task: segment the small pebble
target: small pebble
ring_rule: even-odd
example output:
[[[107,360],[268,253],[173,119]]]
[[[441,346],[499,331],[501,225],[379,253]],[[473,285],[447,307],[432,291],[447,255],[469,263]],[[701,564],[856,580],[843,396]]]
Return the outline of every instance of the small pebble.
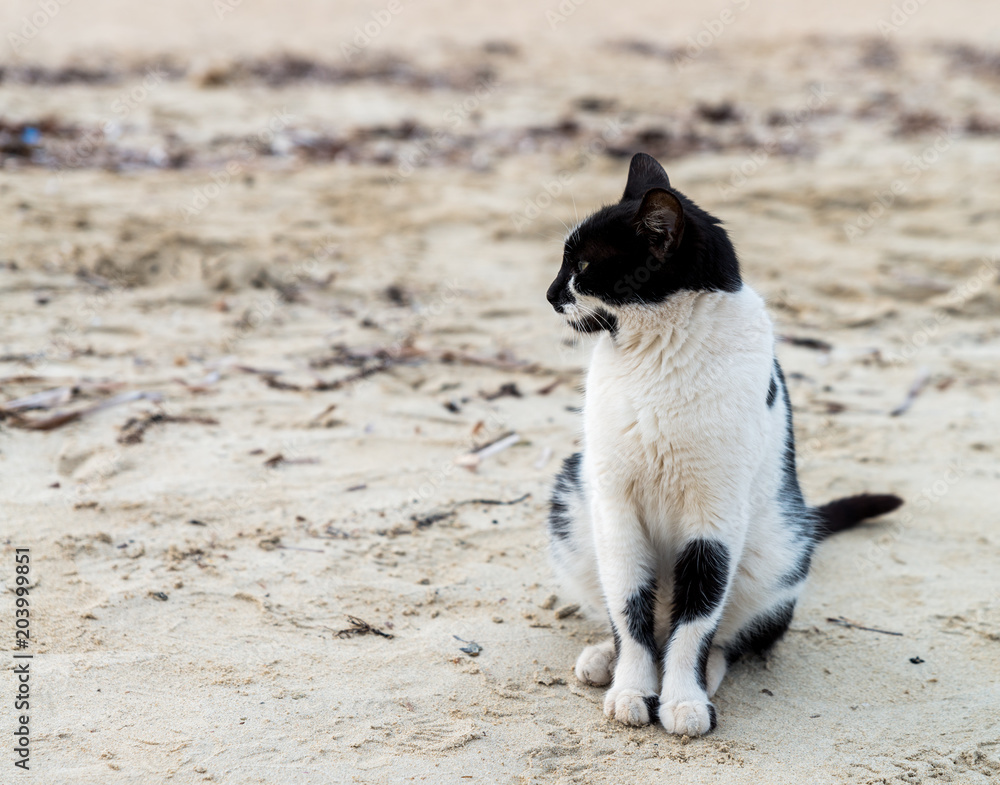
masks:
[[[556,594],[551,594],[538,606],[545,610],[550,610],[555,607],[556,603],[558,602],[558,598]]]
[[[570,605],[565,605],[559,608],[555,611],[555,617],[558,619],[564,619],[572,616],[580,610],[580,604],[568,604]]]

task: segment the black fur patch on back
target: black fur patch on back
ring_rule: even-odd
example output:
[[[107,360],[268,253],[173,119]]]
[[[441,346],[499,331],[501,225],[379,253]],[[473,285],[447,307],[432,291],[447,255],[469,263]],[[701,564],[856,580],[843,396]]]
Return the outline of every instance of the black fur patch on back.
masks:
[[[807,507],[799,483],[797,475],[792,408],[785,378],[779,363],[775,360],[774,368],[778,378],[780,391],[786,408],[786,424],[782,486],[780,493],[782,502],[791,519],[798,525],[804,523]]]
[[[571,535],[572,519],[570,513],[570,501],[573,496],[582,493],[580,472],[582,459],[582,453],[575,453],[564,460],[562,469],[557,476],[550,500],[550,506],[548,520],[548,527],[551,537],[562,540],[568,539]]]
[[[656,642],[655,630],[656,580],[653,576],[635,592],[627,598],[624,610],[629,634],[633,639],[649,651],[655,660],[659,658],[659,649]]]
[[[775,378],[774,372],[772,372],[766,399],[766,404],[768,408],[773,408],[777,394],[777,384]]]
[[[795,602],[791,601],[767,614],[760,616],[753,620],[742,630],[734,641],[725,647],[725,652],[728,664],[732,664],[745,654],[751,653],[762,655],[769,649],[784,635],[792,619]]]
[[[707,539],[696,539],[690,541],[683,549],[677,560],[674,571],[674,583],[672,627],[711,614],[722,600],[728,578],[729,558],[728,550],[721,542]]]
[[[806,578],[811,565],[811,560],[815,545],[815,540],[810,537],[799,541],[799,543],[802,549],[795,567],[783,576],[780,581],[782,585],[788,587],[796,585]]]

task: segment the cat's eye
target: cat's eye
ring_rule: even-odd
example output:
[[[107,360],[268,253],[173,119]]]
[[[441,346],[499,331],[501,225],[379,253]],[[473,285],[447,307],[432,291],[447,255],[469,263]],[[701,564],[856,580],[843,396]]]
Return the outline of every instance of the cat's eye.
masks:
[[[589,262],[580,260],[578,263],[578,271],[582,273],[582,272],[586,270],[589,265]]]

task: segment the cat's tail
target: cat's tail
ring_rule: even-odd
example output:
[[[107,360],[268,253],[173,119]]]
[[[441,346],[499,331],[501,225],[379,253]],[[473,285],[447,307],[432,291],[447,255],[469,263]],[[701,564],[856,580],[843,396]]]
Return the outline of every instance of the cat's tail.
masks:
[[[838,532],[852,527],[861,521],[891,512],[903,504],[903,498],[889,494],[862,494],[835,500],[816,508],[817,520],[815,531],[818,539],[824,539]]]

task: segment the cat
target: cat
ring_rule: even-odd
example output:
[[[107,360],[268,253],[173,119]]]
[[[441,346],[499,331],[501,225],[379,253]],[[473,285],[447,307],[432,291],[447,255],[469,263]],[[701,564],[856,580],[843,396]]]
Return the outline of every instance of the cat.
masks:
[[[613,638],[583,650],[574,668],[579,681],[605,686],[604,714],[628,725],[645,725],[658,719],[671,734],[697,736],[715,729],[718,715],[711,701],[729,665],[747,653],[765,653],[787,630],[818,542],[835,532],[895,509],[903,502],[898,496],[862,494],[812,508],[806,504],[797,479],[791,405],[764,300],[742,281],[736,252],[720,222],[671,186],[666,172],[653,157],[640,153],[632,158],[623,197],[584,219],[565,239],[562,265],[546,296],[556,311],[579,333],[599,333],[586,379],[582,451],[566,459],[552,492],[548,522],[551,556],[558,575],[590,605],[607,610]]]

